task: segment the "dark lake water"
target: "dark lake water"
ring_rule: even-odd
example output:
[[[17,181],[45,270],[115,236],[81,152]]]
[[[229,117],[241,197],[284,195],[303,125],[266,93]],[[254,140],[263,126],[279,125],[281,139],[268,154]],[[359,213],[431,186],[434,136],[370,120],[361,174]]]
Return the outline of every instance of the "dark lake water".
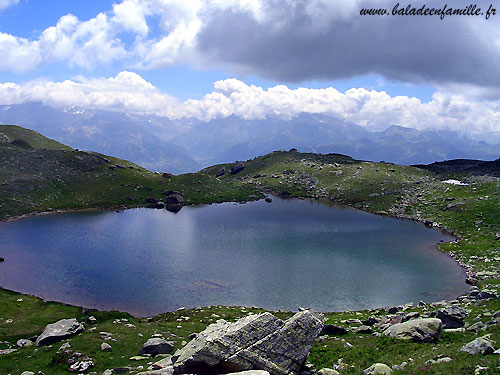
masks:
[[[275,198],[271,204],[261,201],[237,205],[229,203],[208,206],[186,207],[176,214],[164,210],[132,209],[117,213],[113,211],[86,212],[39,216],[0,224],[0,255],[7,260],[0,264],[0,287],[37,295],[46,299],[102,309],[117,309],[139,315],[151,315],[179,308],[209,305],[254,305],[270,309],[296,309],[300,307],[312,307],[321,311],[334,311],[380,307],[419,301],[434,301],[455,297],[467,290],[464,272],[452,259],[436,250],[436,242],[452,239],[438,230],[429,229],[418,223],[373,215],[351,209],[333,207],[307,200],[283,200]]]

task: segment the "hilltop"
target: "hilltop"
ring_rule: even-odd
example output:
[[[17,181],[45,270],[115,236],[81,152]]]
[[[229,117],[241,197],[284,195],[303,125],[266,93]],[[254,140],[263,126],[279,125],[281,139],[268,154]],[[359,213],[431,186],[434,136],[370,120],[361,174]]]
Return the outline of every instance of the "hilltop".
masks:
[[[500,189],[498,162],[452,161],[417,167],[358,160],[342,154],[299,153],[295,150],[277,151],[246,161],[215,165],[194,173],[178,175],[151,172],[133,163],[94,152],[75,150],[48,139],[37,133],[18,127],[0,126],[0,219],[14,218],[22,215],[53,211],[97,208],[114,209],[152,205],[148,202],[165,200],[164,192],[170,190],[179,193],[187,205],[232,201],[243,202],[265,198],[268,193],[290,198],[327,200],[373,213],[421,221],[427,225],[444,229],[456,236],[458,241],[438,245],[440,250],[450,254],[467,269],[467,282],[478,287],[469,295],[453,301],[377,310],[326,314],[326,323],[347,328],[324,333],[315,343],[309,357],[311,369],[336,366],[341,374],[358,374],[377,361],[397,366],[393,374],[422,373],[447,374],[473,374],[480,365],[482,374],[495,374],[500,365],[498,355],[472,356],[459,351],[462,346],[477,337],[486,335],[500,345],[499,313],[500,257]],[[94,357],[96,372],[127,365],[134,374],[152,362],[148,357],[129,359],[137,355],[143,342],[153,334],[167,335],[178,349],[219,316],[231,321],[261,309],[218,306],[166,313],[149,319],[139,319],[124,313],[91,311],[55,303],[46,303],[35,297],[0,290],[3,303],[0,310],[0,350],[17,350],[0,354],[0,372],[17,374],[19,369],[43,371],[46,375],[67,373],[66,358],[58,351],[59,345],[39,349],[15,347],[16,340],[39,335],[47,324],[62,318],[73,317],[86,322],[90,329],[68,341],[72,350]],[[377,323],[369,330],[359,327],[358,322],[395,321],[418,316],[436,316],[439,310],[451,306],[465,309],[464,329],[445,331],[437,343],[403,343],[396,339],[381,336]],[[111,354],[98,350],[103,339],[98,332],[108,332],[115,340]],[[276,315],[285,318],[292,314],[281,312]],[[435,362],[446,357],[451,361]],[[0,267],[9,266],[7,260]]]

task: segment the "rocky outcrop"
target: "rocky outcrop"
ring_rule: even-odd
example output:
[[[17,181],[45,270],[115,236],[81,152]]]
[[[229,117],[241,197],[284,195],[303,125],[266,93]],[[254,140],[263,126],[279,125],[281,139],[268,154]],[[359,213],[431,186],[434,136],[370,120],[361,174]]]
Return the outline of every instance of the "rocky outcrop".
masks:
[[[176,352],[173,358],[175,374],[191,373],[224,372],[232,372],[252,370],[263,370],[275,375],[283,375],[299,371],[310,351],[312,344],[323,328],[323,315],[307,309],[298,313],[286,321],[281,320],[269,313],[247,316],[234,323],[230,323],[224,320],[220,320],[208,327],[182,349]]]
[[[445,309],[442,309],[437,312],[437,318],[441,320],[444,328],[448,329],[449,328],[459,328],[464,326],[465,324],[464,320],[467,315],[466,310],[460,307],[453,306]]]
[[[76,319],[63,319],[51,324],[48,324],[45,328],[43,332],[36,341],[37,346],[49,345],[63,340],[84,331],[83,323],[79,323]]]
[[[236,174],[243,170],[245,167],[244,163],[242,162],[238,162],[232,166],[230,171],[232,175],[233,174]]]
[[[436,342],[440,337],[442,326],[441,320],[434,318],[418,318],[402,323],[395,324],[388,328],[383,333],[384,335],[400,339],[410,340],[416,342]]]
[[[216,177],[220,177],[224,175],[226,172],[226,171],[225,167],[223,167],[216,172]]]

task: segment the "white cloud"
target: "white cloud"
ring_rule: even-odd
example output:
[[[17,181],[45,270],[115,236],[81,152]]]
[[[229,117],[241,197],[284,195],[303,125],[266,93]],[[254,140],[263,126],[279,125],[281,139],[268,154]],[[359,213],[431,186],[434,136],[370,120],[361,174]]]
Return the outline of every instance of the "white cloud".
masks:
[[[303,113],[323,114],[357,124],[373,130],[382,130],[393,124],[418,129],[450,129],[472,134],[493,132],[500,133],[500,102],[488,98],[484,91],[470,91],[463,87],[441,87],[433,96],[430,102],[425,103],[415,97],[391,96],[385,92],[360,88],[353,88],[343,93],[332,87],[321,89],[298,88],[293,90],[281,84],[267,89],[247,84],[236,79],[229,79],[215,82],[214,91],[206,95],[200,100],[189,100],[182,102],[158,89],[135,73],[123,71],[115,77],[89,79],[81,77],[72,81],[54,82],[38,80],[23,84],[7,83],[0,84],[0,104],[15,104],[34,101],[57,107],[75,106],[140,114],[163,116],[173,119],[193,117],[206,121],[233,115],[246,119],[263,119],[275,117],[291,119]]]
[[[19,0],[0,0],[0,11],[7,8],[18,4],[19,2]]]

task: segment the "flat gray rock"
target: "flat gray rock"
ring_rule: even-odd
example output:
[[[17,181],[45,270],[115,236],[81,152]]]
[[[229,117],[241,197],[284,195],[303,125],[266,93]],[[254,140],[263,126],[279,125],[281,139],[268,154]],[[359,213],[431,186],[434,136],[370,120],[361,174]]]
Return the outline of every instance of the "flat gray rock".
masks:
[[[492,354],[495,350],[492,341],[486,338],[482,337],[474,340],[463,346],[460,350],[464,352],[468,353],[472,355],[485,355]]]
[[[63,319],[51,324],[48,324],[45,328],[43,332],[36,341],[36,346],[49,345],[63,340],[73,336],[85,330],[84,329],[83,323],[79,323],[76,319]]]
[[[309,353],[313,343],[323,328],[323,315],[313,311],[302,311],[285,321],[279,319],[269,313],[264,313],[257,315],[250,315],[240,319],[234,323],[230,323],[224,320],[220,320],[209,326],[194,339],[176,353],[173,358],[175,374],[211,372],[234,372],[252,370],[263,370],[275,375],[284,375],[293,372],[297,373]]]
[[[416,342],[434,342],[438,340],[441,334],[442,324],[441,320],[436,318],[419,318],[417,319],[413,319],[409,321],[392,325],[383,332],[384,335],[400,339],[410,340]]]

